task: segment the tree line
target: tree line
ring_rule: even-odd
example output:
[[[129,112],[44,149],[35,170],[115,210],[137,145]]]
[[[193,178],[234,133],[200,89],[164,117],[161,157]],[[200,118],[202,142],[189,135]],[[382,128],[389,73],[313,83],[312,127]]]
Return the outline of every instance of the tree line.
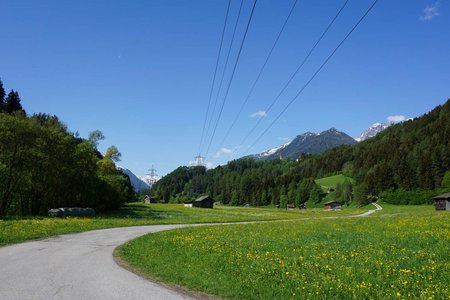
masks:
[[[103,156],[97,149],[98,143],[105,136],[99,131],[93,131],[86,140],[68,131],[67,127],[55,116],[44,114],[27,115],[21,104],[21,100],[18,92],[13,90],[6,96],[1,79],[0,81],[0,216],[11,215],[32,215],[45,214],[50,208],[65,207],[91,207],[98,211],[102,211],[119,208],[126,202],[134,199],[134,193],[129,178],[117,169],[114,162],[120,160],[120,153],[116,147],[111,146]]]
[[[239,205],[250,204],[254,206],[277,205],[284,206],[289,203],[298,205],[312,199],[319,202],[322,189],[315,183],[313,178],[303,178],[293,177],[289,172],[294,162],[289,160],[256,161],[250,158],[230,161],[227,165],[208,170],[204,167],[180,167],[164,177],[155,184],[152,189],[152,195],[158,199],[165,201],[184,202],[201,195],[206,194],[211,195],[215,200],[224,204]]]
[[[321,198],[321,189],[315,184],[314,179],[341,173],[355,180],[338,184],[335,199],[344,203],[355,201],[360,204],[365,204],[380,197],[393,204],[412,204],[429,203],[433,195],[450,190],[450,186],[443,176],[450,176],[450,99],[445,104],[438,106],[430,112],[418,118],[393,125],[372,138],[351,146],[342,146],[331,149],[319,155],[302,155],[296,160],[288,160],[256,161],[246,158],[233,161],[224,166],[219,166],[213,169],[181,167],[164,177],[154,185],[152,192],[155,197],[164,201],[187,201],[200,195],[209,194],[216,200],[225,204],[240,205],[248,203],[252,205],[270,205],[290,203],[297,205],[309,201],[317,203]]]

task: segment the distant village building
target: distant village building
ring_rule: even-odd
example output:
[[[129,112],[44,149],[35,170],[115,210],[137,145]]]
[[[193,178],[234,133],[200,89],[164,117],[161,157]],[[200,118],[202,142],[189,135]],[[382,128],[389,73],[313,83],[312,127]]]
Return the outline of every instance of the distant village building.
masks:
[[[450,210],[450,193],[446,193],[441,195],[440,195],[433,197],[433,198],[435,202],[435,209],[438,210]]]
[[[192,207],[207,208],[213,208],[214,202],[214,200],[209,196],[203,196],[196,199],[196,200],[192,202]]]
[[[335,201],[331,201],[324,203],[324,209],[329,210],[341,210],[341,206],[339,202]]]

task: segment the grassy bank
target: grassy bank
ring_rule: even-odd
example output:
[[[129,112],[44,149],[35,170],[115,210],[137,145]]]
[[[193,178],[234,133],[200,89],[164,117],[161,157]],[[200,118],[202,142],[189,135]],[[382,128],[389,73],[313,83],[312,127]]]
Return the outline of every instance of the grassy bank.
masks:
[[[127,205],[119,210],[91,218],[52,218],[42,217],[11,219],[0,219],[0,246],[38,238],[43,238],[60,234],[72,233],[96,229],[129,226],[163,224],[200,223],[235,222],[249,221],[306,218],[314,216],[319,216],[330,215],[330,212],[325,212],[321,210],[315,210],[301,211],[297,210],[289,211],[266,208],[250,208],[228,207],[223,206],[212,209],[207,209],[187,208],[182,205],[176,204],[149,204],[133,203]],[[350,209],[333,214],[338,215],[356,214],[365,210],[363,209]]]
[[[285,223],[268,223],[187,228],[147,235],[125,244],[118,249],[117,254],[138,271],[160,280],[174,283],[196,290],[234,299],[446,299],[450,296],[450,264],[449,260],[450,246],[450,225],[448,212],[437,211],[431,206],[389,206],[367,218],[312,219]]]

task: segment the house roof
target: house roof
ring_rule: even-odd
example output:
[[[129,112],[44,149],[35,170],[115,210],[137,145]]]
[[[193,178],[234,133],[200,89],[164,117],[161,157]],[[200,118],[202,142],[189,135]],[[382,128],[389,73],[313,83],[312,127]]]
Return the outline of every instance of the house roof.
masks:
[[[208,198],[209,198],[213,199],[209,196],[207,194],[206,196],[202,196],[196,199],[195,202],[200,202]]]
[[[336,204],[341,204],[339,202],[335,201],[329,201],[323,204],[325,205]]]
[[[450,198],[450,193],[446,193],[433,197],[433,199],[446,199]]]

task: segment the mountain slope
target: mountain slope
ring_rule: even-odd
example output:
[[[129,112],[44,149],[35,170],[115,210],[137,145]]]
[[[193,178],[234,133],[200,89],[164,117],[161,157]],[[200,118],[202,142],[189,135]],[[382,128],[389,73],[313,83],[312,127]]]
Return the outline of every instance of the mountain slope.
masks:
[[[136,175],[126,168],[118,167],[123,173],[129,176],[131,183],[131,184],[136,192],[141,192],[139,191],[147,190],[151,188],[151,185],[145,181],[136,176]]]
[[[375,123],[372,125],[358,136],[358,137],[354,139],[358,142],[360,142],[373,137],[390,126],[394,124],[392,123]]]
[[[353,147],[329,151],[318,156],[306,159],[299,163],[295,172],[307,177],[315,177],[319,174],[330,174],[342,171],[352,174],[363,191],[368,194],[376,195],[383,191],[391,189],[418,190],[433,190],[439,188],[444,174],[450,170],[450,124],[450,99],[444,104],[439,106],[423,116],[400,123],[392,125],[374,137],[359,143]]]
[[[287,158],[296,159],[303,154],[319,154],[329,149],[342,145],[352,145],[357,143],[353,138],[346,134],[333,128],[328,129],[328,130],[318,133],[307,132],[297,136],[293,141],[273,149],[271,149],[262,153],[250,156],[257,160],[267,160],[283,158]]]

